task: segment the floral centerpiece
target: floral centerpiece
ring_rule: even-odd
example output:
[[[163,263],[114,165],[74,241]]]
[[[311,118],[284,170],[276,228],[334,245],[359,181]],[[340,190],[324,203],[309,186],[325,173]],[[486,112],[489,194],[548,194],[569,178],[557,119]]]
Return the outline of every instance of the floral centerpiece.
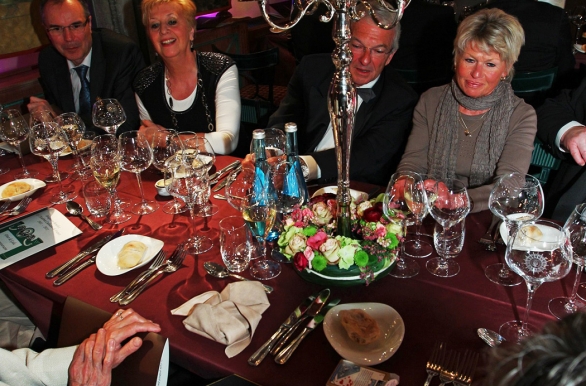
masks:
[[[351,203],[352,229],[353,237],[335,236],[337,207],[336,196],[330,192],[322,195],[313,197],[306,206],[294,209],[292,213],[284,217],[283,230],[278,240],[279,251],[293,261],[296,270],[306,279],[324,284],[343,285],[368,284],[389,272],[395,262],[399,246],[404,234],[402,226],[404,215],[401,211],[391,208],[389,217],[383,213],[383,193],[375,199]]]

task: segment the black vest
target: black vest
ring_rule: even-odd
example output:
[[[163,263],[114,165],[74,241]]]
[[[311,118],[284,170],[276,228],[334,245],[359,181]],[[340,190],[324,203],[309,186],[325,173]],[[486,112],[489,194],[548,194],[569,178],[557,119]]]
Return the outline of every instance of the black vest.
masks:
[[[166,128],[171,128],[180,131],[209,132],[206,114],[202,96],[202,90],[198,86],[194,101],[190,108],[181,112],[174,112],[168,104],[169,97],[165,92],[164,84],[165,80],[163,63],[158,62],[142,70],[134,80],[134,88],[148,112],[153,122]],[[205,93],[205,100],[209,110],[211,120],[215,132],[216,121],[215,98],[217,85],[220,78],[225,71],[234,64],[231,58],[218,53],[204,52],[197,52],[198,73],[202,80]],[[172,115],[175,115],[177,122],[176,128],[173,122]]]

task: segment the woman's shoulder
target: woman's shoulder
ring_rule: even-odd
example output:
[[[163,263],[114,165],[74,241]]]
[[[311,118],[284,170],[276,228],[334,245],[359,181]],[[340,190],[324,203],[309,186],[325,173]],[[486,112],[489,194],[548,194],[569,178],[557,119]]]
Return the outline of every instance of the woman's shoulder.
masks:
[[[140,95],[145,90],[148,88],[163,71],[163,66],[161,62],[157,62],[140,71],[136,76],[134,80],[133,85],[135,92]]]
[[[220,75],[224,73],[230,67],[235,64],[234,60],[226,55],[220,53],[208,52],[202,52],[198,51],[198,62],[201,66],[215,75]]]

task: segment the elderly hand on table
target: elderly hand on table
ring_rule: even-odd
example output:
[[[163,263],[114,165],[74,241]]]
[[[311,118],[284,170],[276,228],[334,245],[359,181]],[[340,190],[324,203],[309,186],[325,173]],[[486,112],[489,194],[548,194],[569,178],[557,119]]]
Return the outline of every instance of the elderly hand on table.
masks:
[[[75,353],[69,369],[69,385],[86,385],[105,386],[111,384],[111,370],[115,368],[127,357],[138,350],[142,344],[142,340],[138,337],[131,338],[123,347],[122,342],[139,332],[157,332],[161,330],[159,325],[144,318],[131,309],[117,311],[99,330],[81,343]]]

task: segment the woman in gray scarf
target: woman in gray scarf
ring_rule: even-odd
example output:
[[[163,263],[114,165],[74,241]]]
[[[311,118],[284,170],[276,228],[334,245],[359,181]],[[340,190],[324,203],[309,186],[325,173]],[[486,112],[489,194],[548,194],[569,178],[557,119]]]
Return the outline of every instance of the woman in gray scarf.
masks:
[[[455,76],[450,84],[430,89],[422,95],[414,111],[413,126],[406,149],[397,171],[412,171],[428,174],[436,179],[455,178],[465,182],[473,205],[472,213],[488,209],[488,197],[497,177],[511,172],[528,173],[536,130],[536,115],[533,108],[514,95],[510,82],[514,74],[513,65],[517,60],[521,47],[524,43],[524,32],[517,19],[498,9],[485,9],[467,17],[459,26],[454,44],[455,60]]]

